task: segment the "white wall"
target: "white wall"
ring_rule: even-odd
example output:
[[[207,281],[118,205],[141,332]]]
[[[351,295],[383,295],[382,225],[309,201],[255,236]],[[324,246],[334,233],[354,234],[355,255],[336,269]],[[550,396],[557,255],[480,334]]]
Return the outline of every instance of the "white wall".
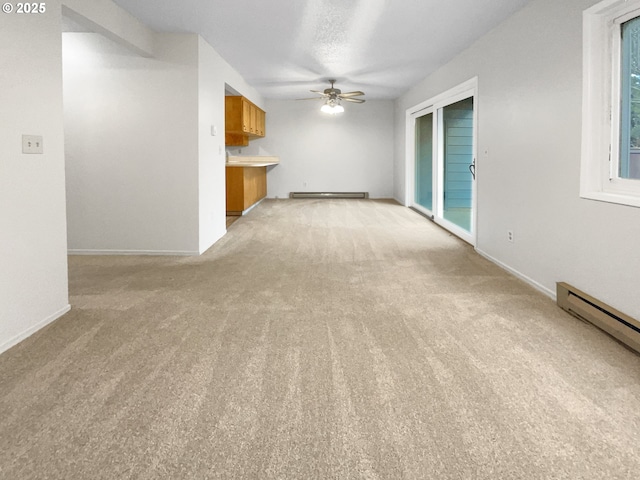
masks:
[[[69,248],[72,252],[197,254],[199,250],[198,179],[198,36],[191,34],[157,34],[155,44],[156,58],[144,58],[129,52],[99,34],[64,33],[64,96]]]
[[[640,209],[588,200],[579,198],[581,130],[582,58],[582,11],[596,2],[592,0],[535,0],[526,7],[400,98],[396,104],[396,147],[394,196],[400,200],[405,197],[404,170],[405,117],[406,109],[477,75],[479,80],[478,125],[478,250],[531,280],[550,293],[555,291],[555,281],[567,281],[636,318],[640,318],[638,287],[640,283]],[[506,241],[506,231],[514,230],[515,244]]]
[[[69,220],[69,245],[71,253],[140,253],[195,254],[202,253],[225,234],[224,129],[224,89],[228,84],[260,106],[264,101],[218,53],[201,38],[192,34],[155,34],[109,0],[89,4],[68,0],[65,11],[71,18],[105,35],[72,33],[64,34],[64,70]],[[150,50],[154,52],[154,58],[145,58]],[[217,127],[217,135],[210,134],[213,126]]]
[[[345,113],[333,117],[320,112],[321,102],[303,101],[266,100],[266,138],[250,142],[250,146],[243,149],[242,154],[255,153],[280,156],[281,164],[268,170],[268,196],[286,198],[291,191],[328,192],[367,191],[372,198],[390,198],[393,194],[393,156],[394,126],[392,101],[368,101],[363,104],[345,104]]]
[[[201,254],[226,233],[225,156],[225,85],[229,85],[258,105],[263,105],[263,99],[205,40],[199,38],[198,48],[199,64],[198,78],[199,100],[198,118],[199,130],[199,246]],[[212,137],[211,126],[217,126],[217,135]]]
[[[36,15],[0,14],[0,353],[68,310],[65,204],[64,149],[62,114],[61,50],[60,39],[60,4],[58,0],[47,0],[47,13]],[[21,153],[21,134],[43,135],[44,155],[25,155]]]
[[[213,48],[201,38],[199,38],[198,50],[199,60],[199,76],[198,80],[199,96],[198,122],[199,126],[199,250],[201,254],[226,233],[225,182],[225,148],[224,81],[217,71],[219,57]],[[212,136],[212,126],[217,130],[216,136]]]

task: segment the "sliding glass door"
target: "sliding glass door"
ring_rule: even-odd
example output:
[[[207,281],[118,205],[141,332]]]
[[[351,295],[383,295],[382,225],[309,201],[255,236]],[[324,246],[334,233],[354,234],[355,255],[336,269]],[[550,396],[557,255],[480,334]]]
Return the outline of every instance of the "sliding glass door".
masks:
[[[416,145],[415,176],[416,180],[415,187],[415,203],[432,212],[433,205],[433,114],[429,113],[420,117],[416,118]]]
[[[475,132],[474,89],[454,95],[444,96],[436,102],[410,114],[410,119],[413,123],[413,144],[415,148],[413,162],[413,193],[412,206],[432,218],[438,223],[466,241],[475,245]]]
[[[468,98],[442,108],[443,156],[442,166],[443,170],[442,200],[443,202],[442,217],[471,234],[472,216],[473,184],[472,168],[474,168],[473,145],[473,98]]]

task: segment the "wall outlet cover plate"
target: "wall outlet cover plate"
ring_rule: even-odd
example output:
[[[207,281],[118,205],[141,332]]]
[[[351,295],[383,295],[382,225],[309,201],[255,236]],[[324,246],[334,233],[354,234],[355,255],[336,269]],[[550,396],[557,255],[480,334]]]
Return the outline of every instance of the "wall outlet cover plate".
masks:
[[[22,135],[22,154],[43,154],[43,137],[38,135]]]

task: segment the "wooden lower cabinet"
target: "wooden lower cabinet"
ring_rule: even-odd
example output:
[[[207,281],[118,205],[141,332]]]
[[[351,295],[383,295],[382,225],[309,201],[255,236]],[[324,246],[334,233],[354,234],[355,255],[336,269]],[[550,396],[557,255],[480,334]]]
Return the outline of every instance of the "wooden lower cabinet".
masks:
[[[266,171],[266,167],[254,167],[226,166],[226,211],[227,215],[240,215],[253,205],[266,196],[267,192]]]

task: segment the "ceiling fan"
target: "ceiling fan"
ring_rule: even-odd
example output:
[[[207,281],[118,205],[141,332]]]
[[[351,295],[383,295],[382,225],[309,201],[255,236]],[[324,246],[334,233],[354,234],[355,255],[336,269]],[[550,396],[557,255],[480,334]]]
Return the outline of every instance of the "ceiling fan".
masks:
[[[321,109],[323,112],[335,114],[343,112],[344,108],[340,105],[340,101],[344,100],[344,101],[356,103],[364,103],[366,100],[359,98],[354,98],[365,94],[361,91],[357,91],[342,93],[341,90],[334,87],[335,80],[332,79],[328,81],[331,83],[331,88],[328,88],[323,91],[315,90],[309,90],[313,93],[319,94],[321,97],[314,97],[299,99],[297,100],[308,100],[323,99],[325,102]]]
[[[335,80],[332,79],[328,81],[331,83],[331,88],[328,88],[323,91],[315,90],[310,90],[310,92],[319,94],[322,97],[313,97],[301,99],[298,100],[310,100],[317,99],[342,100],[350,102],[359,103],[363,103],[366,101],[364,99],[354,98],[359,96],[366,95],[361,91],[357,91],[342,93],[341,90],[334,87]]]

